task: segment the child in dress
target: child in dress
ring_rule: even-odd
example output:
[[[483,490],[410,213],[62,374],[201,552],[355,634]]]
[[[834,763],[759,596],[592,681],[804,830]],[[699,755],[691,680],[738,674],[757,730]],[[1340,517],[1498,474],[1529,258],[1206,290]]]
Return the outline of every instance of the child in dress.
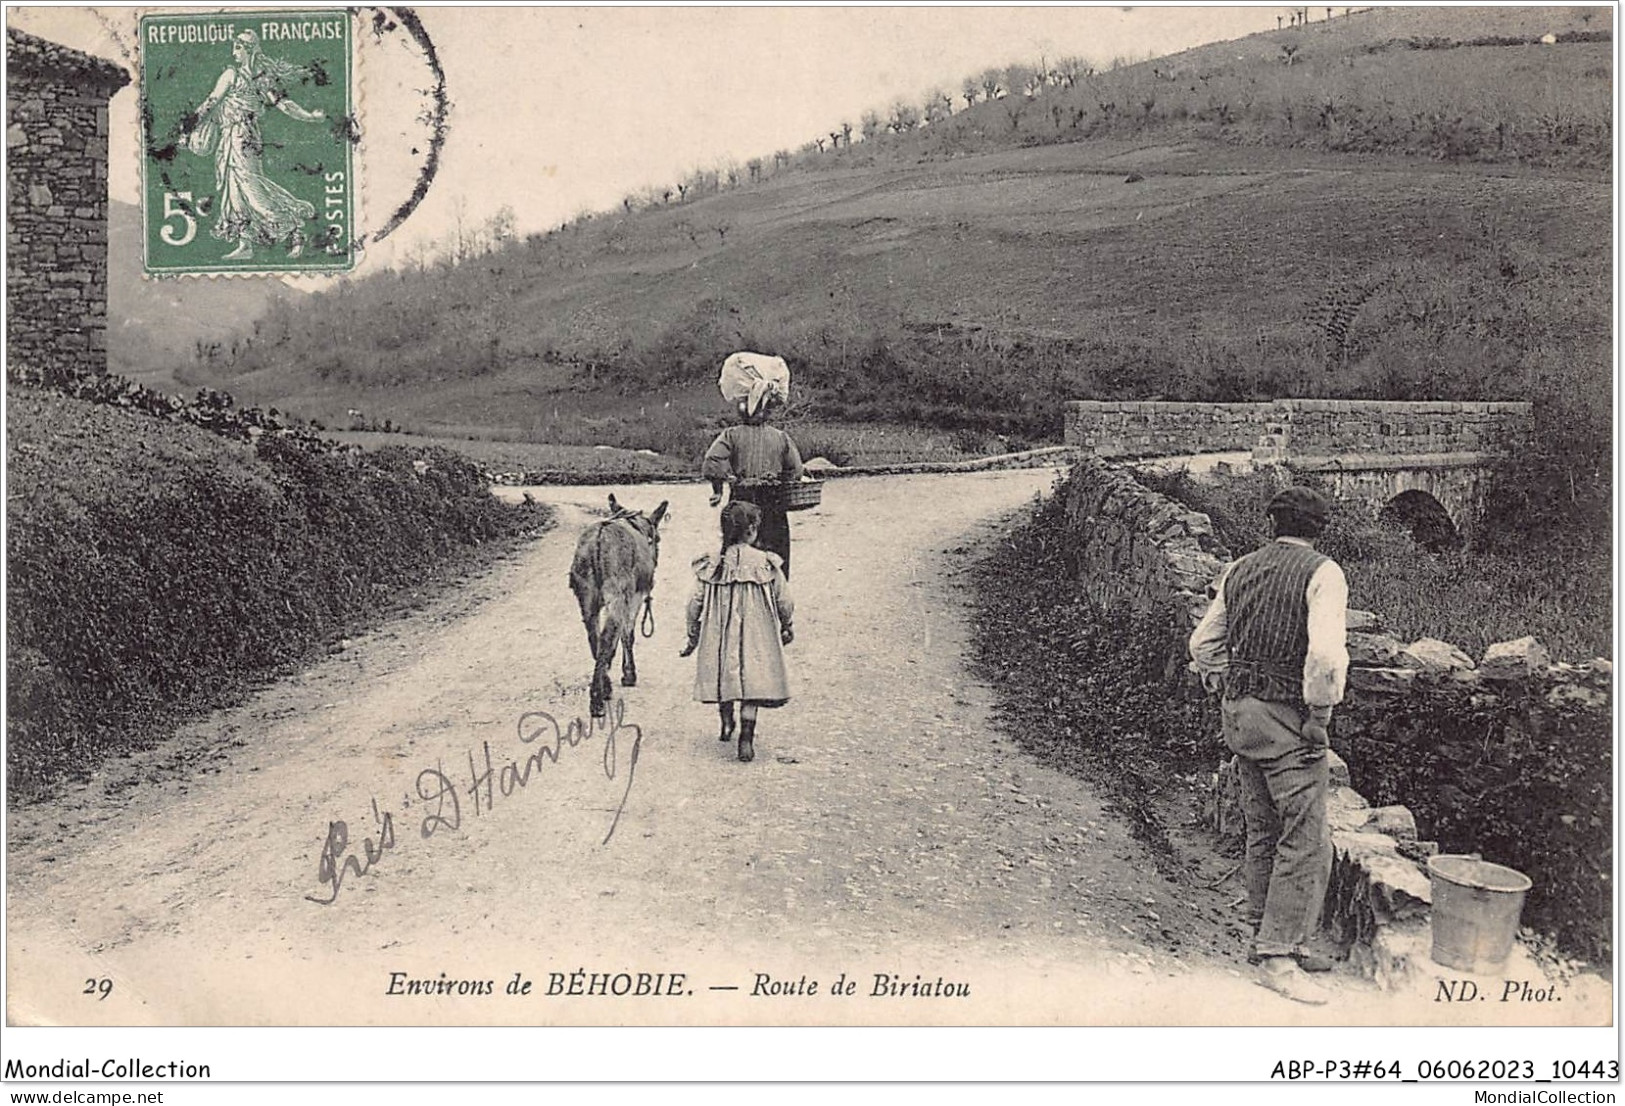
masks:
[[[698,586],[687,608],[688,642],[681,656],[698,653],[694,699],[718,704],[721,723],[720,740],[729,741],[735,729],[735,703],[739,704],[738,760],[753,761],[755,728],[759,707],[778,707],[791,698],[783,648],[793,640],[793,605],[779,556],[754,547],[763,515],[755,504],[732,501],[721,513],[722,550],[718,556],[704,555],[692,562]]]

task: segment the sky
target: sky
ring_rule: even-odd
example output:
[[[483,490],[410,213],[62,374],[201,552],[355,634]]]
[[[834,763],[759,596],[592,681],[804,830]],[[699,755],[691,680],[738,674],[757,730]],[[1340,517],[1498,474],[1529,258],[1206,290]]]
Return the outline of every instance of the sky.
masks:
[[[419,208],[363,266],[369,270],[448,235],[457,219],[477,225],[504,207],[513,208],[519,233],[547,230],[584,211],[612,210],[627,195],[674,183],[695,170],[797,147],[901,98],[918,105],[936,87],[956,94],[964,78],[991,67],[1076,56],[1101,66],[1117,58],[1137,59],[1274,28],[1286,5],[1190,6],[551,7],[417,8],[443,65],[451,109],[440,170]],[[411,192],[428,143],[419,115],[432,80],[420,52],[399,35],[381,43],[361,34],[364,209],[373,228]],[[11,25],[136,68],[132,54],[137,8],[8,8]],[[132,85],[116,95],[111,110],[110,193],[117,200],[138,202],[137,93]]]

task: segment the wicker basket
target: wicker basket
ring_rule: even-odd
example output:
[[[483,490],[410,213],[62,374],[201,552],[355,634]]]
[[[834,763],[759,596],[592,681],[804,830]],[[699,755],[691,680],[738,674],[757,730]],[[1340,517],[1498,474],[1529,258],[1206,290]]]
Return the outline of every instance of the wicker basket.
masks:
[[[809,509],[820,505],[823,482],[819,480],[806,480],[784,485],[785,510],[794,511]]]
[[[736,490],[744,494],[739,497],[764,506],[779,507],[786,511],[806,510],[821,505],[822,480],[804,480],[797,482],[783,482],[775,480],[741,481]]]

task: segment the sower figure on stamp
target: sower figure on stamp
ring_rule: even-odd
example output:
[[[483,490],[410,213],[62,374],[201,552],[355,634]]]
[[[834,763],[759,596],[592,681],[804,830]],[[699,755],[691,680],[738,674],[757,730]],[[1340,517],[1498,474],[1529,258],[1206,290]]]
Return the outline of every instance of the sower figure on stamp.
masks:
[[[736,405],[742,423],[727,428],[710,445],[702,462],[701,475],[712,483],[711,507],[721,504],[723,483],[732,484],[731,500],[755,504],[762,512],[758,547],[777,554],[786,580],[790,574],[790,531],[785,501],[778,486],[799,481],[803,474],[803,462],[796,444],[784,430],[766,423],[771,415],[787,403],[789,378],[782,359],[743,353],[732,355],[724,365],[721,385],[725,396],[739,394]]]
[[[733,501],[720,512],[722,548],[718,556],[703,555],[692,562],[698,585],[687,607],[688,641],[681,657],[698,653],[694,699],[719,705],[720,741],[731,740],[735,727],[735,705],[740,706],[738,760],[748,762],[754,758],[754,737],[759,708],[781,706],[791,697],[783,647],[793,642],[793,603],[777,554],[754,547],[762,512],[753,504]]]
[[[1190,652],[1209,690],[1222,690],[1223,734],[1237,759],[1246,832],[1244,870],[1250,917],[1256,927],[1251,960],[1259,965],[1258,982],[1296,1001],[1323,1005],[1330,995],[1304,972],[1330,970],[1331,962],[1305,947],[1318,924],[1330,874],[1332,851],[1326,804],[1329,785],[1328,730],[1332,709],[1343,697],[1349,660],[1346,643],[1347,581],[1339,565],[1312,547],[1329,519],[1329,501],[1314,489],[1293,486],[1277,494],[1267,507],[1276,540],[1230,564],[1221,575],[1211,605],[1190,638]]]
[[[326,118],[321,110],[306,110],[290,98],[286,87],[303,73],[299,67],[264,55],[256,32],[246,30],[235,37],[232,47],[233,66],[226,68],[210,94],[187,120],[186,147],[195,154],[215,159],[216,221],[210,232],[214,238],[238,243],[225,260],[250,259],[255,245],[270,245],[287,240],[289,259],[299,257],[305,246],[304,225],[317,215],[313,204],[298,198],[268,177],[263,165],[264,142],[259,118],[269,106],[300,122],[315,123]]]

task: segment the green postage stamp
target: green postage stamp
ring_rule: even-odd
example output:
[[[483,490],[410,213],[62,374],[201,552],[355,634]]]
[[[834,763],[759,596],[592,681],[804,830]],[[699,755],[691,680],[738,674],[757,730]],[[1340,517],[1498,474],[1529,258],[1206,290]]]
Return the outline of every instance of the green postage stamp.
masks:
[[[345,10],[296,10],[144,15],[139,23],[145,272],[154,275],[179,274],[341,272],[355,264],[357,196],[351,16]]]

